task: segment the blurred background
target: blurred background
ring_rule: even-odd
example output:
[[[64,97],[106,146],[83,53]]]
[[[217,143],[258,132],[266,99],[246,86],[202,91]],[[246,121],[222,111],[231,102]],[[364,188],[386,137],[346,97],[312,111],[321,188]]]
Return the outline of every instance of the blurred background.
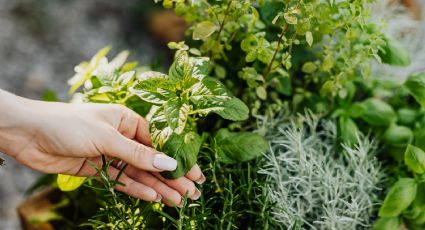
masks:
[[[113,45],[112,56],[125,48],[132,52],[130,59],[139,61],[142,65],[153,65],[158,68],[169,63],[170,54],[165,44],[170,40],[182,40],[185,28],[184,22],[170,11],[164,11],[151,0],[125,0],[119,1],[103,0],[0,0],[0,88],[21,96],[37,99],[55,96],[62,101],[68,101],[66,80],[73,75],[73,67],[83,60],[87,60],[98,50],[107,45]],[[379,65],[374,65],[374,76],[402,82],[410,72],[425,70],[425,24],[423,14],[425,14],[425,0],[378,0],[372,9],[371,19],[378,22],[385,21],[385,32],[402,42],[411,55],[412,65],[407,68],[401,68]],[[21,229],[16,212],[16,208],[25,198],[24,193],[40,174],[16,164],[13,160],[0,153],[0,157],[6,160],[5,165],[0,166],[0,230]]]

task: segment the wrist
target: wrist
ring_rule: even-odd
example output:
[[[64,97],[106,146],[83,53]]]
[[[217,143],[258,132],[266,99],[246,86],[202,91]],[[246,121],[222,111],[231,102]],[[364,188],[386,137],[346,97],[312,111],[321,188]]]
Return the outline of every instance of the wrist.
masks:
[[[25,144],[21,142],[24,138],[30,134],[28,121],[31,116],[31,112],[29,106],[31,101],[7,92],[0,90],[0,151],[9,155],[14,156],[15,152],[14,150],[17,146]]]

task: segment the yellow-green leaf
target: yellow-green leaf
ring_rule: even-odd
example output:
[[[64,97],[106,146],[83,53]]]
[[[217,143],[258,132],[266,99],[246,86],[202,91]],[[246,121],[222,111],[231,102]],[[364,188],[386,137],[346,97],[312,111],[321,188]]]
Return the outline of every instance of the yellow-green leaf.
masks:
[[[72,191],[76,189],[81,186],[84,182],[86,178],[84,177],[71,176],[69,175],[58,174],[57,179],[57,184],[60,190],[63,191]]]
[[[309,46],[312,46],[313,42],[313,37],[311,32],[309,31],[307,31],[305,35],[306,36],[306,40]]]
[[[198,23],[194,28],[193,35],[193,39],[195,40],[199,40],[204,39],[210,36],[217,30],[217,26],[213,23],[210,21],[205,21]]]

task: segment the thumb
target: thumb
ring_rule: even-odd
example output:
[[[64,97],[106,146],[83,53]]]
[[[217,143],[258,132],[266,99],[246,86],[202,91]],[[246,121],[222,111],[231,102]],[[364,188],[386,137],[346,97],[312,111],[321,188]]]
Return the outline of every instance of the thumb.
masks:
[[[174,171],[177,166],[177,161],[174,159],[152,148],[139,143],[133,140],[127,138],[117,131],[116,131],[113,139],[111,139],[115,141],[108,141],[106,145],[103,149],[106,155],[118,158],[125,162],[138,168],[143,170],[156,172],[163,171]]]

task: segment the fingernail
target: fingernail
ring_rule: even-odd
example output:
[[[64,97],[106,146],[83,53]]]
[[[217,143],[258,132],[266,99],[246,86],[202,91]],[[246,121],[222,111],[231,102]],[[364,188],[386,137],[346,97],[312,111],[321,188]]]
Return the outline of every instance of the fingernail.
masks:
[[[155,200],[155,202],[161,202],[162,198],[163,197],[159,194],[157,194],[157,196]]]
[[[200,198],[201,194],[201,192],[197,189],[196,188],[194,195],[191,196],[191,199],[194,200],[198,200]]]
[[[194,181],[198,184],[203,184],[206,180],[206,176],[205,178],[204,174],[201,174],[201,176],[198,180]]]
[[[156,168],[160,170],[171,171],[175,170],[177,166],[177,161],[174,159],[170,157],[163,154],[156,154],[154,158],[153,165]]]

